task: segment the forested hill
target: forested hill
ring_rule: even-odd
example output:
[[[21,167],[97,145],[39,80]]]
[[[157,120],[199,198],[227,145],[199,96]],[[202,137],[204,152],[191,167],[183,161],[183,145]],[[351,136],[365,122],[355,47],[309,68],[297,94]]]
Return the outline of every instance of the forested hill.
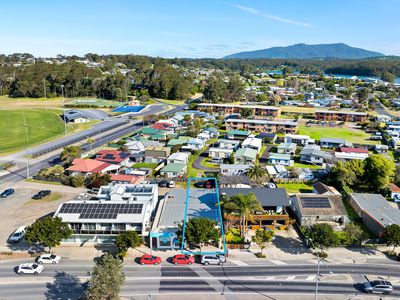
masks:
[[[359,48],[352,47],[342,43],[309,45],[301,43],[285,47],[274,47],[266,49],[236,53],[223,57],[226,58],[251,58],[249,59],[258,58],[280,58],[284,59],[288,58],[301,59],[328,58],[357,59],[384,56],[384,54]]]

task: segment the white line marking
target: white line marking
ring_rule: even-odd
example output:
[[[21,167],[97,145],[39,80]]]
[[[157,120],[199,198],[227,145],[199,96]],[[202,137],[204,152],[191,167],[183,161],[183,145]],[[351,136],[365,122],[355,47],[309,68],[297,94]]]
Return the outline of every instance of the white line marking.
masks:
[[[277,265],[287,265],[287,263],[277,260],[271,260],[271,262]]]
[[[230,260],[231,263],[232,261],[232,263],[237,265],[240,266],[248,266],[248,264],[239,260]]]
[[[311,275],[306,278],[307,281],[311,281],[315,279],[315,275]]]
[[[290,281],[295,280],[296,276],[290,276],[285,279],[288,281]]]

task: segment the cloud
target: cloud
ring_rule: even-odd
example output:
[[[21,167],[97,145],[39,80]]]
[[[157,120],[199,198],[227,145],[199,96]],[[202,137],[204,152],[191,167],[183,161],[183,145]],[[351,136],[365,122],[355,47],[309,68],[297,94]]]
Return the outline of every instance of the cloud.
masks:
[[[234,7],[244,12],[250,13],[256,15],[269,19],[281,22],[298,26],[307,27],[312,27],[311,23],[302,22],[290,19],[285,18],[278,16],[265,13],[254,8],[240,5],[236,4],[230,4]]]

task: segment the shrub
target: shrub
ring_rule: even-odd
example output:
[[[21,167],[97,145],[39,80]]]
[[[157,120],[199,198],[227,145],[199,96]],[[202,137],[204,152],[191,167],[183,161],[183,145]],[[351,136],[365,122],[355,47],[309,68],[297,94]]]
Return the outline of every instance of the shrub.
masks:
[[[259,252],[254,255],[258,258],[266,258],[266,255],[262,253]]]

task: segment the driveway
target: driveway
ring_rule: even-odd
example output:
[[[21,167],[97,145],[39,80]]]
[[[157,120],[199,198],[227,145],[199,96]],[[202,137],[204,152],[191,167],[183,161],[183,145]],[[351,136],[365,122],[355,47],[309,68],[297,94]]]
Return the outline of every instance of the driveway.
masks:
[[[193,168],[194,168],[208,172],[217,172],[221,169],[219,168],[213,168],[205,167],[201,165],[202,161],[206,158],[200,155],[193,163]]]
[[[87,117],[88,119],[95,120],[102,120],[110,116],[108,113],[102,110],[92,109],[73,109],[81,113]]]

